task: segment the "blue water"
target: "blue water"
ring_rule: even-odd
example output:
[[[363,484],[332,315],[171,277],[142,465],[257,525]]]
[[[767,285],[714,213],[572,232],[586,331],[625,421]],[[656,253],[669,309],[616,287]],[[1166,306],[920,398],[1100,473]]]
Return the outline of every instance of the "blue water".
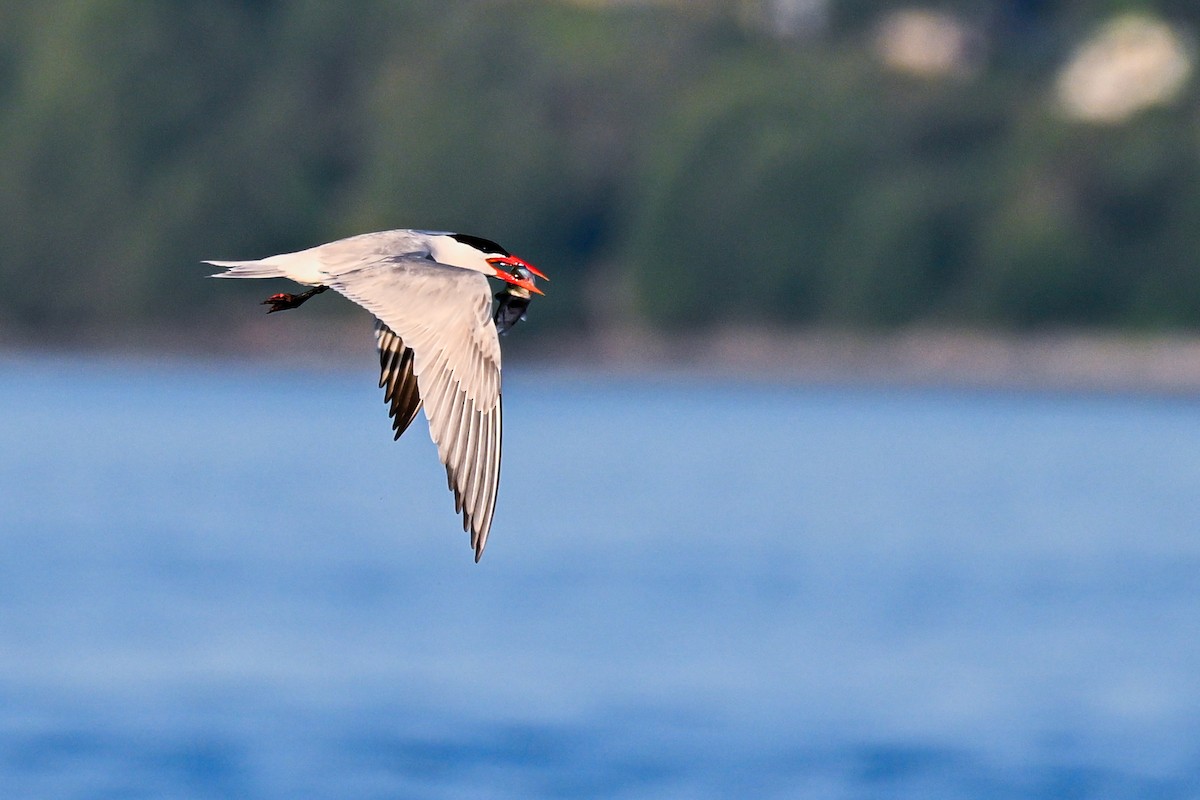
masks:
[[[1198,798],[1200,793],[1200,402],[1183,399],[813,387],[520,372],[506,377],[505,471],[496,522],[483,563],[475,565],[422,422],[395,444],[366,352],[361,363],[337,372],[199,363],[152,364],[10,359],[0,366],[0,798],[728,798]]]

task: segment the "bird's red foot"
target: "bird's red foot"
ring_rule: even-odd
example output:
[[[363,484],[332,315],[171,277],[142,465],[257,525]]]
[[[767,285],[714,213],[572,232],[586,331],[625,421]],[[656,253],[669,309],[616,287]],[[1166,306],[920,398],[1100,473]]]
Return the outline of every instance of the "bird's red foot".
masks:
[[[313,296],[327,290],[327,286],[318,286],[298,295],[287,293],[277,293],[264,300],[261,304],[270,305],[268,314],[283,310],[296,308]]]
[[[262,301],[262,304],[271,306],[267,313],[272,313],[297,307],[303,301],[298,301],[295,295],[284,293],[277,293]]]

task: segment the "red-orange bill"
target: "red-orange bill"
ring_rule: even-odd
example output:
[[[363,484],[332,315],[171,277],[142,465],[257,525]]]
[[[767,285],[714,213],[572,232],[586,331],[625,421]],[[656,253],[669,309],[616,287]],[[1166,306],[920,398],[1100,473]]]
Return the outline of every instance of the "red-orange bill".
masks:
[[[523,288],[531,292],[544,296],[544,292],[535,286],[531,280],[520,278],[510,273],[493,266],[496,276],[510,284]]]
[[[519,259],[514,259],[519,262],[519,265],[537,277],[543,280],[549,281],[549,278],[539,270],[527,262]]]
[[[549,278],[537,268],[520,258],[512,255],[500,258],[487,259],[494,264],[501,264],[515,268],[522,268],[539,278],[549,281]]]

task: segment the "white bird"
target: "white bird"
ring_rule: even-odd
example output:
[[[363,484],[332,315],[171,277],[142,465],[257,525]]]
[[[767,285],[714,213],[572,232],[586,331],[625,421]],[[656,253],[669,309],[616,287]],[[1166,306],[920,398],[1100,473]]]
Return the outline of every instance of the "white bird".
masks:
[[[263,302],[270,305],[269,313],[295,307],[330,287],[376,316],[376,337],[381,363],[381,380],[397,440],[423,406],[439,456],[478,562],[484,550],[495,510],[501,459],[501,354],[487,277],[494,277],[531,292],[543,294],[528,277],[519,277],[509,270],[545,278],[543,274],[493,241],[465,234],[402,229],[358,235],[304,250],[250,261],[204,261],[226,269],[212,278],[287,278],[313,288],[300,294],[275,294]]]

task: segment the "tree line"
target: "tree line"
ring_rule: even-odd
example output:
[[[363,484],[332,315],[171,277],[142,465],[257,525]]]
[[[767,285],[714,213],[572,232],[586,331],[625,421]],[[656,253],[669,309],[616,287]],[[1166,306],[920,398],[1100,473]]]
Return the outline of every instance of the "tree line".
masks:
[[[1188,31],[1200,32],[1200,10],[1185,2],[973,2],[945,4],[973,27],[983,57],[969,76],[927,77],[889,71],[873,50],[879,20],[895,3],[833,0],[821,29],[788,36],[757,26],[746,2],[593,6],[547,0],[432,3],[368,0],[353,4],[271,0],[84,0],[38,4],[0,0],[0,336],[111,329],[133,324],[197,324],[253,291],[204,283],[199,259],[263,256],[369,230],[418,226],[472,232],[500,241],[551,274],[553,302],[539,302],[531,328],[590,330],[613,313],[672,331],[742,323],[867,328],[932,325],[1014,328],[1078,325],[1136,330],[1193,328],[1200,320],[1200,272],[1195,263],[1200,227],[1200,104],[1194,79],[1179,99],[1118,124],[1096,125],[1065,118],[1051,101],[1055,77],[1076,46],[1115,9],[1153,12]]]

